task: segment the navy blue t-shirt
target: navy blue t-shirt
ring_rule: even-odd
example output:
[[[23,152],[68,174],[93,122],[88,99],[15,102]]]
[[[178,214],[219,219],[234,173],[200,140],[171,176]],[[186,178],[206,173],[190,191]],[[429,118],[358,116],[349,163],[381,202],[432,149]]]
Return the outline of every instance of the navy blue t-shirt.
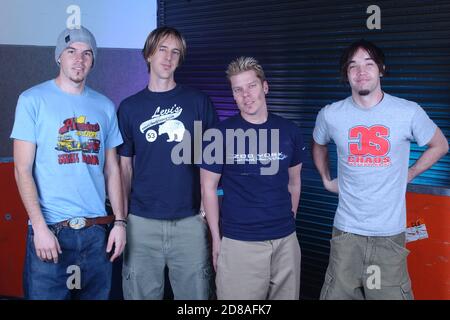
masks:
[[[209,171],[221,174],[221,182],[224,193],[221,209],[220,220],[222,235],[232,239],[247,241],[260,241],[278,239],[286,236],[295,231],[295,219],[292,212],[291,196],[288,190],[289,175],[287,169],[304,162],[305,148],[300,128],[290,121],[276,115],[269,113],[267,122],[260,124],[253,124],[246,121],[238,114],[218,124],[217,128],[222,132],[224,149],[222,163],[207,164],[204,162],[199,166]],[[246,138],[244,150],[239,149],[238,138],[225,138],[232,133],[237,133],[236,129],[241,129],[246,132],[248,137],[254,133],[252,138]],[[251,139],[257,142],[256,153],[249,148]],[[207,153],[208,147],[208,141],[204,145],[204,158]],[[263,136],[267,136],[267,148],[262,142]],[[272,129],[278,129],[279,139],[271,140],[276,137],[276,132]],[[268,170],[265,174],[261,171],[262,167]],[[279,147],[277,151],[274,143],[278,143]],[[213,158],[218,154],[212,151]],[[260,161],[266,161],[265,165]]]
[[[152,92],[147,88],[126,99],[120,104],[118,112],[119,126],[124,142],[118,149],[119,156],[134,157],[133,172],[129,209],[129,213],[143,217],[157,219],[175,219],[197,214],[200,206],[200,194],[199,169],[193,164],[194,150],[193,144],[194,138],[194,121],[201,121],[201,127],[203,131],[215,125],[217,121],[217,115],[215,109],[208,96],[197,90],[183,85],[178,84],[174,89],[164,92]],[[188,161],[180,164],[172,158],[172,149],[180,144],[190,147],[178,153],[182,156],[187,157]]]

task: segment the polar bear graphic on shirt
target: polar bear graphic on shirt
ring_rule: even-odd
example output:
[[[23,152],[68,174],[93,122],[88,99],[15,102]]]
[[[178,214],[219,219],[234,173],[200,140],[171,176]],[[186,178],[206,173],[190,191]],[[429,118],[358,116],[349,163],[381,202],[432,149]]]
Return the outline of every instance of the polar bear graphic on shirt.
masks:
[[[158,136],[159,135],[163,135],[161,134],[167,133],[169,138],[166,142],[171,142],[175,141],[178,142],[182,141],[184,135],[185,129],[185,128],[182,122],[177,120],[168,120],[159,126]]]

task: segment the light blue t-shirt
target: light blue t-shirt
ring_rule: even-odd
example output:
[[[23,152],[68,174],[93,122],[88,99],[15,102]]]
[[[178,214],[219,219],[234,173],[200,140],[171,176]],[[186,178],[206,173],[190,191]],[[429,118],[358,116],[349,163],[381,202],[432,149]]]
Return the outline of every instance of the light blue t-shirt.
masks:
[[[108,98],[85,86],[83,92],[79,95],[70,94],[62,91],[56,84],[54,80],[50,80],[29,89],[24,92],[19,96],[11,138],[28,141],[36,144],[36,153],[33,174],[37,188],[41,209],[47,223],[51,224],[66,220],[73,217],[93,217],[105,215],[105,181],[103,173],[106,149],[114,148],[123,142],[118,127],[114,104]]]
[[[405,231],[406,223],[406,210],[405,195],[407,182],[410,148],[410,141],[416,141],[419,146],[427,144],[433,136],[437,127],[420,106],[416,103],[386,94],[380,103],[368,109],[362,108],[355,103],[351,97],[324,107],[318,114],[313,134],[316,144],[325,145],[333,139],[337,147],[338,168],[339,202],[333,226],[343,231],[368,236],[388,236],[398,234]]]

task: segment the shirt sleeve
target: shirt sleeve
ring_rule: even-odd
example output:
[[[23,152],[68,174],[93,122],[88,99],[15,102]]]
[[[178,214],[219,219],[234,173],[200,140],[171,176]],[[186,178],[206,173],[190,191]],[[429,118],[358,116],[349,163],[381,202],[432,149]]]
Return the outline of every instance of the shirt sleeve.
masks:
[[[412,131],[412,135],[416,141],[419,146],[423,146],[427,144],[431,140],[435,133],[437,126],[429,117],[423,109],[423,108],[417,105],[417,110],[414,115],[412,119],[411,129]]]
[[[203,117],[202,121],[203,129],[204,130],[215,127],[218,123],[218,118],[216,110],[210,98],[206,95],[205,94],[204,101],[204,109]]]
[[[105,144],[106,145],[106,149],[111,149],[118,146],[122,144],[123,140],[120,132],[118,127],[118,123],[117,116],[114,110],[114,106],[112,106],[113,110],[113,112],[111,112],[109,129],[107,137]]]
[[[202,129],[202,139],[205,134],[208,129],[214,129],[211,131],[217,130],[216,127],[218,123],[218,117],[214,106],[211,100],[206,94],[202,94],[202,106],[197,110],[201,110],[200,111],[197,117],[199,117],[201,122]],[[201,138],[202,142],[201,151],[195,152],[194,157],[195,158],[194,163],[199,164],[205,161],[204,157],[204,153],[205,149],[209,153],[206,157],[211,159],[211,147],[208,147],[209,144],[204,142]],[[199,141],[196,137],[194,141]],[[210,143],[214,142],[214,140],[211,142]]]
[[[123,142],[118,148],[118,154],[122,156],[128,157],[132,157],[135,153],[133,136],[131,128],[131,124],[129,120],[128,115],[125,109],[127,108],[121,103],[118,110],[118,125],[120,132],[122,136]]]
[[[10,137],[16,139],[28,141],[37,144],[36,135],[36,130],[37,116],[36,103],[32,97],[28,97],[20,94],[16,108],[15,114],[15,118],[13,128]]]
[[[204,169],[218,174],[222,174],[223,167],[225,160],[225,145],[224,138],[225,136],[221,130],[215,127],[209,129],[203,134],[202,151],[202,157],[201,161],[198,165],[199,167]]]
[[[315,126],[313,132],[313,138],[315,142],[321,145],[325,145],[329,143],[331,139],[326,121],[325,114],[326,107],[325,107],[320,110],[320,111],[317,116]]]
[[[294,149],[293,156],[290,163],[290,167],[292,167],[304,162],[306,158],[306,147],[304,143],[303,135],[301,129],[298,127],[296,127],[294,138]]]

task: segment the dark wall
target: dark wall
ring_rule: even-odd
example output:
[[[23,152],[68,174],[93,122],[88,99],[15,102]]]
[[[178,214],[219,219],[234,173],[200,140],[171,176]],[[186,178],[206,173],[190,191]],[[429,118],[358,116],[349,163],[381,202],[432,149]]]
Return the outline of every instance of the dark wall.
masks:
[[[382,81],[382,87],[389,94],[418,102],[441,128],[446,136],[450,137],[450,1],[393,0],[338,0],[226,0],[158,0],[158,24],[173,26],[179,29],[186,38],[188,46],[188,56],[177,75],[177,81],[187,83],[204,91],[210,95],[222,119],[238,112],[224,72],[231,59],[241,55],[255,56],[263,66],[269,83],[269,91],[267,98],[269,110],[293,121],[302,128],[305,140],[310,142],[317,113],[325,105],[351,95],[349,87],[340,82],[339,67],[339,58],[344,48],[354,41],[363,38],[374,42],[385,51],[389,73]],[[338,198],[325,190],[310,157],[303,163],[302,176],[302,191],[297,219],[297,233],[302,250],[301,297],[307,299],[318,299],[329,257],[329,241]],[[450,153],[430,169],[415,179],[412,183],[436,186],[450,187]],[[381,10],[381,30],[369,30],[366,25],[367,9],[371,5],[378,5]],[[332,175],[336,175],[336,147],[330,144],[330,163]],[[411,162],[415,161],[424,151],[413,142],[411,149]]]
[[[37,84],[56,77],[59,71],[54,59],[54,47],[24,46],[17,46],[1,45],[0,50],[0,72],[1,76],[0,85],[0,157],[12,157],[12,141],[9,137],[13,126],[15,109],[18,97],[23,91]],[[117,107],[121,100],[145,87],[148,81],[147,67],[139,49],[119,49],[99,48],[95,66],[88,77],[87,85],[109,97],[115,103]]]

